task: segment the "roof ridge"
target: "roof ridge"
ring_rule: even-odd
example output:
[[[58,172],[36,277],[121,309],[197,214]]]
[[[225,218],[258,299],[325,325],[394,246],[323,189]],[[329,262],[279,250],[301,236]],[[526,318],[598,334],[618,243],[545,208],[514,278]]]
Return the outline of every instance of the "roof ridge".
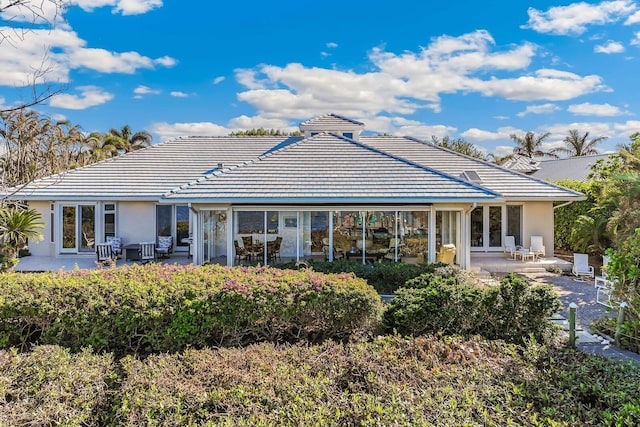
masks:
[[[365,124],[356,120],[347,117],[334,113],[328,113],[321,115],[305,121],[300,124],[300,126],[308,124],[326,117],[332,117],[340,119],[351,123],[357,125],[365,126]]]
[[[255,163],[255,160],[249,160],[244,162],[214,170],[213,172],[205,174],[202,176],[194,180],[179,186],[171,189],[163,193],[161,197],[165,197],[168,195],[176,193],[181,190],[183,190],[216,176],[224,174],[236,169]]]

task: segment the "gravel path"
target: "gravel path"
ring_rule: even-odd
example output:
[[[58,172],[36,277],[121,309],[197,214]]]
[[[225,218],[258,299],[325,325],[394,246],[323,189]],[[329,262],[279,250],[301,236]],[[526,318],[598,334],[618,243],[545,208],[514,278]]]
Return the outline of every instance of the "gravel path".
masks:
[[[563,305],[562,311],[559,313],[568,319],[569,304],[573,302],[577,304],[577,321],[584,329],[589,328],[593,321],[605,317],[615,317],[616,313],[608,310],[605,306],[596,303],[596,291],[593,280],[586,282],[577,281],[571,276],[563,276],[551,273],[521,273],[530,279],[532,283],[547,284],[553,285],[557,292]]]

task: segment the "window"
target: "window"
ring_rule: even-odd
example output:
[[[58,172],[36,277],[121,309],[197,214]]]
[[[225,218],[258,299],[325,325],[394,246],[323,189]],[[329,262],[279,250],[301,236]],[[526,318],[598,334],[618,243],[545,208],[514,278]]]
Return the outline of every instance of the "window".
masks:
[[[106,241],[106,237],[114,237],[116,234],[116,228],[115,224],[116,220],[116,211],[115,204],[104,204],[104,232],[103,241]]]
[[[173,205],[156,205],[156,234],[159,236],[172,236],[172,217]]]
[[[522,206],[518,205],[508,205],[507,208],[507,231],[506,235],[511,235],[515,237],[515,241],[516,245],[522,245],[522,225]]]
[[[353,132],[344,132],[343,135],[344,137],[348,138],[353,139]]]
[[[239,234],[264,234],[265,211],[240,211],[237,213],[238,231]],[[277,234],[279,227],[279,213],[276,211],[266,211],[267,219],[267,234]]]

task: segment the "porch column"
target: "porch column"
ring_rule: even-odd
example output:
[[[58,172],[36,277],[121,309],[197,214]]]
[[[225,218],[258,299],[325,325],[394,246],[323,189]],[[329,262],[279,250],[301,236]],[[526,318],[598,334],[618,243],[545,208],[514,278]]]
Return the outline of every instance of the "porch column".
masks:
[[[436,261],[436,211],[434,206],[431,206],[429,213],[428,232],[428,262],[432,263]]]

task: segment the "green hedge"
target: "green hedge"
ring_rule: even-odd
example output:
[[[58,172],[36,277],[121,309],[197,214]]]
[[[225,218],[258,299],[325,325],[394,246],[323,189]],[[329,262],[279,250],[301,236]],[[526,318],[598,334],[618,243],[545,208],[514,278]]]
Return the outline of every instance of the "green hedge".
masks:
[[[370,264],[362,264],[362,262],[349,260],[322,261],[308,260],[307,265],[315,271],[327,273],[352,273],[356,276],[365,279],[369,285],[373,286],[379,294],[393,294],[399,288],[404,286],[407,281],[426,273],[432,273],[437,269],[446,265],[441,263],[423,264],[407,264],[383,261]],[[295,268],[295,262],[290,263],[276,264],[275,267],[280,268]]]
[[[481,287],[469,281],[464,275],[452,274],[448,276],[426,274],[406,283],[406,288],[399,289],[385,312],[383,324],[387,332],[394,331],[404,335],[416,335],[436,333],[442,333],[446,335],[481,335],[490,339],[501,339],[511,342],[520,343],[532,336],[539,340],[545,340],[553,335],[554,328],[548,318],[560,309],[560,301],[551,286],[531,286],[527,279],[512,274],[503,279],[498,286]]]
[[[328,338],[343,340],[359,334],[368,334],[376,328],[382,310],[379,295],[362,280],[347,274],[328,275],[311,271],[282,270],[265,267],[232,268],[216,266],[203,267],[154,265],[113,268],[114,269],[34,274],[4,274],[0,286],[0,347],[13,346],[26,350],[32,343],[55,344],[77,350],[87,346],[120,354],[177,351],[189,347],[201,347],[213,345],[241,345],[262,341],[280,342],[301,340],[320,341]]]
[[[407,339],[391,336],[343,344],[328,341],[319,345],[276,345],[263,343],[241,348],[190,350],[181,353],[153,355],[143,359],[129,356],[114,362],[111,355],[97,355],[87,351],[75,354],[57,347],[34,347],[33,352],[21,354],[0,350],[0,425],[121,426],[218,426],[416,425],[459,426],[631,426],[640,424],[640,369],[566,350],[549,350],[533,343],[523,350],[499,341],[467,340],[452,337]]]

